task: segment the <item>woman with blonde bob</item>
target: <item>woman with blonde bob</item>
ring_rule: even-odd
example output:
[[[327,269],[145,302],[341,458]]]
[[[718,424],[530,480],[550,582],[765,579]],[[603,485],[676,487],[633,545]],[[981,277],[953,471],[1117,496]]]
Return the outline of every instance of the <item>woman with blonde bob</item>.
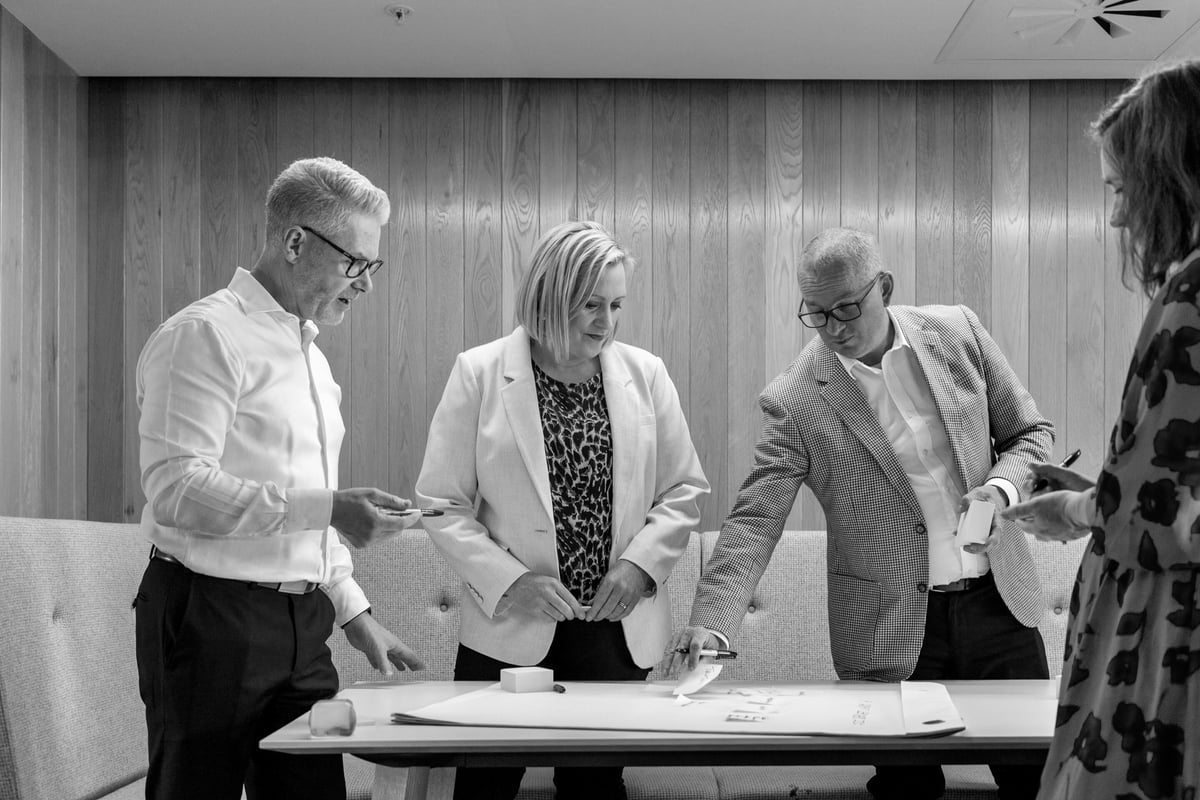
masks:
[[[443,509],[445,515],[424,520],[429,535],[465,584],[455,680],[497,680],[503,667],[538,665],[553,669],[556,680],[642,680],[662,657],[672,629],[666,580],[699,520],[698,500],[709,491],[673,384],[660,358],[614,339],[633,260],[594,222],[569,222],[551,229],[538,243],[516,299],[519,325],[511,334],[458,355],[432,422],[423,465],[416,487],[421,504]],[[555,771],[556,795],[563,800],[625,797],[621,767],[560,768]],[[455,798],[513,798],[519,789],[523,768],[459,769]]]
[[[1152,297],[1135,347],[1107,457],[1096,481],[1068,470],[1035,464],[1030,469],[1049,480],[1049,490],[1002,512],[1040,538],[1065,541],[1091,534],[1071,600],[1055,734],[1042,778],[1040,800],[1111,798],[1200,798],[1200,60],[1161,69],[1139,80],[1104,111],[1094,125],[1103,177],[1114,193],[1110,224],[1120,230],[1124,274]]]

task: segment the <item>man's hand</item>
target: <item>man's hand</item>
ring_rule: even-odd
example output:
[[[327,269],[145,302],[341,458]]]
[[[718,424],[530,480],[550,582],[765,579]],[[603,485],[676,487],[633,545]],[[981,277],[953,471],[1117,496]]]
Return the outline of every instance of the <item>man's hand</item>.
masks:
[[[569,619],[584,619],[585,610],[561,582],[552,577],[526,572],[519,577],[502,596],[496,607],[495,614],[499,616],[514,612],[540,618],[549,618],[557,622]]]
[[[364,653],[372,667],[390,679],[395,673],[393,666],[401,671],[425,669],[425,665],[412,650],[368,613],[363,612],[346,624],[344,630],[350,644],[358,650]]]
[[[603,578],[592,601],[592,607],[588,609],[584,618],[588,621],[619,621],[628,615],[642,598],[648,593],[653,584],[653,580],[642,568],[627,560],[619,559]]]
[[[420,512],[412,509],[411,501],[387,493],[375,488],[353,488],[334,491],[331,523],[353,547],[360,548],[383,541],[418,522],[421,517]]]
[[[973,489],[964,494],[960,500],[958,510],[960,514],[965,513],[973,500],[980,500],[988,502],[995,506],[997,513],[993,515],[987,540],[983,543],[970,543],[963,546],[964,551],[977,555],[987,552],[1002,533],[1002,524],[998,512],[1006,508],[1008,504],[1007,496],[995,485],[984,484]]]
[[[1039,494],[1029,500],[1006,509],[1001,516],[1014,521],[1023,529],[1041,541],[1058,541],[1064,543],[1082,537],[1090,531],[1090,525],[1087,519],[1087,508],[1092,501],[1090,491],[1059,490]]]
[[[663,662],[667,676],[674,675],[683,669],[691,670],[695,668],[700,661],[700,649],[716,649],[725,645],[713,633],[703,626],[690,626],[682,629],[678,632],[669,646],[669,650],[664,658]],[[679,653],[682,648],[687,653]]]

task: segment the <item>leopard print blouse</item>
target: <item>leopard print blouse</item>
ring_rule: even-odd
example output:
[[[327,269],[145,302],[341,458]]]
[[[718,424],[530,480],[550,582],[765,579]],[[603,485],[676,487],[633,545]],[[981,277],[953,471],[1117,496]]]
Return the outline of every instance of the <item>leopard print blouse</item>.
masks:
[[[561,582],[583,604],[589,604],[608,569],[612,543],[612,451],[611,430],[601,372],[584,382],[568,384],[552,379],[535,364],[533,368],[544,437]]]

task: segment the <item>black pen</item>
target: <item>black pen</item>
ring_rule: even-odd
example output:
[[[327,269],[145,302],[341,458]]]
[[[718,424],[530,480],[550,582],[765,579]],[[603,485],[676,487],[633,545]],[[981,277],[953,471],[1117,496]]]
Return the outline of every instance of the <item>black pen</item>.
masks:
[[[725,649],[700,649],[699,656],[703,658],[726,659],[735,659],[737,656],[737,652]],[[690,653],[690,649],[681,647],[676,649],[675,652],[685,655]]]
[[[1062,469],[1070,466],[1081,456],[1081,449],[1076,449],[1063,460],[1059,465]],[[1037,478],[1031,489],[1031,493],[1034,493],[1045,490],[1049,485],[1049,481],[1045,476]]]

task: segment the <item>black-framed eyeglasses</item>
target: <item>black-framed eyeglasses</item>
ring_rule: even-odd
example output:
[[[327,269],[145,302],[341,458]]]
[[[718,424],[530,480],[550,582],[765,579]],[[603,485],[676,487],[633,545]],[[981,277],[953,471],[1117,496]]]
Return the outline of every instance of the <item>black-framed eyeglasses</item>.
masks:
[[[384,263],[382,259],[369,260],[364,258],[357,257],[345,250],[317,231],[305,225],[300,225],[302,229],[316,236],[344,257],[349,260],[345,273],[346,277],[353,279],[360,277],[365,272],[374,275]]]
[[[861,317],[861,304],[884,272],[878,272],[854,301],[840,304],[824,311],[804,312],[804,301],[802,301],[797,314],[803,325],[810,328],[821,328],[827,325],[830,317],[842,322],[848,322]]]

